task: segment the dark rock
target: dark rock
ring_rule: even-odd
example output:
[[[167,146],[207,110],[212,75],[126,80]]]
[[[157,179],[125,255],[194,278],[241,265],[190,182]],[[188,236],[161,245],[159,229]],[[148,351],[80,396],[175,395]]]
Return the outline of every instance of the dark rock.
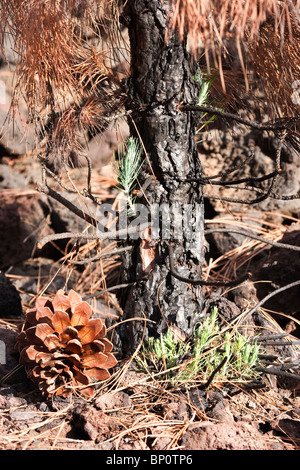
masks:
[[[93,407],[89,405],[79,405],[74,409],[71,422],[72,430],[71,434],[75,437],[85,440],[96,440],[98,441],[107,439],[111,437],[113,432],[115,432],[118,430],[118,426],[115,420],[105,414],[101,411],[98,411]]]
[[[205,176],[212,176],[220,173],[229,172],[222,180],[227,181],[251,176],[258,177],[264,176],[274,171],[274,162],[278,143],[276,138],[262,136],[261,132],[253,131],[241,134],[240,130],[236,134],[231,131],[217,131],[209,133],[199,147],[199,156],[203,164]],[[275,189],[278,194],[290,196],[298,193],[300,189],[300,166],[298,153],[290,147],[284,146],[282,152],[281,167],[282,171]],[[291,215],[298,217],[300,213],[300,206],[299,199],[284,200],[269,198],[251,207],[261,210],[273,212],[270,216],[274,220],[282,220],[282,215]],[[205,188],[206,196],[214,195],[244,200],[248,202],[257,198],[258,194],[250,191],[207,184]],[[215,199],[210,199],[211,203],[216,211],[223,213],[225,207],[233,207],[231,203]],[[270,181],[259,182],[259,188],[265,190],[269,187]],[[236,202],[234,207],[238,210],[246,206]],[[208,153],[210,158],[205,158]],[[247,186],[252,186],[248,181]]]
[[[43,285],[48,285],[48,292],[55,292],[60,289],[64,289],[66,284],[66,275],[65,271],[61,269],[61,265],[58,261],[54,263],[52,259],[41,257],[26,260],[21,263],[17,264],[10,270],[10,274],[15,275],[14,284],[20,293],[20,296],[24,304],[28,303],[32,300],[32,296],[36,296]],[[78,278],[78,273],[73,269],[68,281],[68,288],[74,288]]]
[[[195,388],[190,390],[188,395],[189,399],[194,406],[201,412],[204,412],[207,407],[206,392],[197,388]]]
[[[234,422],[234,418],[229,408],[229,403],[225,400],[221,400],[209,411],[205,414],[209,417],[216,420],[221,422],[232,423]]]
[[[163,415],[165,420],[175,420],[175,419],[183,421],[188,419],[189,418],[189,414],[187,405],[184,401],[180,400],[174,400],[174,401],[167,403],[163,408]]]
[[[63,204],[50,197],[48,201],[51,207],[51,221],[53,229],[56,233],[65,232],[79,232],[84,230],[87,226],[87,222],[83,218],[79,217],[63,205]],[[58,193],[74,205],[83,209],[83,213],[88,213],[94,215],[95,210],[96,210],[91,201],[78,195],[77,193],[67,193],[64,191],[58,191]]]
[[[4,318],[17,317],[21,316],[22,312],[22,308],[20,296],[17,290],[10,280],[10,279],[0,272],[0,318]]]
[[[238,315],[240,314],[240,311],[236,304],[224,297],[219,295],[218,293],[214,293],[206,300],[205,305],[205,309],[209,315],[211,311],[215,306],[218,311],[218,322],[221,327],[228,325],[229,322]]]
[[[242,311],[246,310],[253,307],[258,301],[256,287],[252,281],[248,280],[239,286],[235,287],[228,295],[229,300],[233,301],[238,308]]]
[[[271,282],[257,283],[257,297],[261,299],[273,291],[277,288],[282,287],[299,279],[300,261],[300,252],[280,248],[272,247],[272,249],[268,250],[260,261],[256,263],[256,269],[259,275],[260,279]],[[287,290],[273,297],[265,303],[264,308],[282,312],[288,315],[293,315],[297,320],[300,312],[300,287],[298,286]],[[280,242],[295,246],[299,246],[300,238],[300,223],[295,223],[290,226],[280,241]]]
[[[207,228],[209,230],[217,230],[207,235],[206,239],[210,247],[210,252],[215,253],[218,255],[222,255],[241,246],[248,239],[250,238],[242,233],[235,233],[239,230],[242,232],[246,230],[252,232],[251,226],[253,226],[253,230],[261,226],[260,220],[261,214],[257,211],[247,211],[245,217],[241,216],[239,222],[247,222],[248,227],[245,229],[241,228],[237,223],[237,216],[226,215],[226,219],[224,216],[216,216],[212,219],[210,221]]]
[[[96,408],[104,411],[107,410],[122,409],[127,408],[131,408],[133,405],[129,395],[124,392],[121,391],[117,392],[112,392],[106,393],[95,400],[94,404]]]
[[[19,332],[8,326],[0,325],[0,380],[3,380],[6,376],[4,383],[5,386],[13,385],[17,384],[21,384],[23,388],[26,388],[27,380],[25,372],[23,368],[15,369],[19,364],[19,356],[16,350],[15,351],[16,338]]]
[[[53,233],[47,218],[50,212],[47,199],[37,192],[32,190],[13,190],[0,190],[0,234],[1,238],[0,253],[0,268],[14,265],[17,263],[41,252],[36,248],[37,242],[43,237]]]
[[[285,436],[291,439],[291,440],[295,439],[299,439],[300,433],[300,420],[291,419],[287,417],[288,418],[281,418],[271,423],[270,422],[272,429],[276,431],[278,435]]]
[[[18,333],[18,331],[8,326],[0,325],[0,338],[2,349],[1,360],[0,362],[2,366],[9,370],[14,368],[18,363],[18,356],[15,349],[16,340]]]

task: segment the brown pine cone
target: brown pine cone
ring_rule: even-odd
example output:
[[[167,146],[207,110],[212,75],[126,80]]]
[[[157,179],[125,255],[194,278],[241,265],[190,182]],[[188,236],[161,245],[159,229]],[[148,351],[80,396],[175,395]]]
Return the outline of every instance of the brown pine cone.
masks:
[[[99,381],[105,380],[111,376],[108,370],[116,365],[117,361],[112,352],[113,344],[105,338],[106,328],[101,319],[90,319],[92,312],[90,305],[82,299],[80,295],[72,290],[66,295],[63,290],[59,290],[53,299],[42,297],[37,299],[35,308],[27,311],[25,320],[21,327],[21,331],[17,338],[16,347],[20,353],[20,363],[24,365],[28,377],[36,383],[44,395],[60,395],[65,397],[69,396],[77,389],[86,396],[92,396],[95,392],[91,382],[92,378]]]

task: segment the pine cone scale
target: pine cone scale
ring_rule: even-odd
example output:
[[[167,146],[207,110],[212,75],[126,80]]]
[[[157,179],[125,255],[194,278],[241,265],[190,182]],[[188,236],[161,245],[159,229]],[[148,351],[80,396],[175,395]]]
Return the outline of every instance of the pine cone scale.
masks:
[[[82,364],[84,368],[102,368],[102,364],[105,364],[107,357],[106,355],[100,352],[95,354],[86,356],[87,357],[83,357],[82,362]]]
[[[91,343],[95,340],[97,335],[103,331],[103,325],[101,320],[100,319],[96,319],[94,320],[89,320],[86,325],[81,328],[78,333],[79,338],[81,342],[83,345]]]
[[[75,308],[71,318],[71,322],[72,326],[78,326],[85,325],[90,318],[92,313],[92,312],[91,308],[87,302],[83,302],[78,305]]]
[[[92,377],[102,381],[102,380],[106,380],[108,379],[110,375],[108,371],[104,369],[91,368],[86,370],[85,373],[88,377]]]
[[[53,314],[49,307],[40,307],[37,312],[35,310],[33,310],[34,314],[36,312],[36,320],[40,321],[45,320],[43,321],[47,323],[47,319],[49,319],[51,321]],[[48,323],[51,325],[53,323]]]
[[[78,330],[75,328],[71,326],[69,326],[65,328],[64,329],[58,336],[60,340],[62,343],[66,343],[69,341],[76,339],[78,339]]]
[[[57,333],[61,333],[64,329],[70,327],[71,325],[69,314],[63,311],[57,310],[55,312],[52,317],[52,321],[53,327]]]
[[[68,341],[67,346],[67,350],[71,351],[73,353],[80,355],[82,351],[82,347],[81,342],[77,339],[72,339]]]
[[[54,351],[59,348],[61,347],[61,343],[59,340],[58,336],[54,334],[50,334],[48,335],[47,335],[44,341],[45,346],[50,350],[48,351]]]
[[[94,392],[93,380],[107,380],[110,376],[109,369],[117,365],[117,360],[111,352],[113,348],[112,342],[105,338],[106,328],[101,319],[93,319],[91,306],[82,299],[80,295],[73,290],[67,295],[60,289],[52,300],[41,296],[36,302],[35,308],[28,311],[17,340],[16,346],[20,353],[20,363],[24,365],[29,378],[38,384],[39,388],[44,395],[53,395],[70,396],[77,389],[86,396],[92,396]]]
[[[35,328],[34,326],[35,331],[34,333],[36,338],[39,339],[44,345],[44,341],[47,336],[53,333],[53,328],[52,328],[46,323],[38,323]]]

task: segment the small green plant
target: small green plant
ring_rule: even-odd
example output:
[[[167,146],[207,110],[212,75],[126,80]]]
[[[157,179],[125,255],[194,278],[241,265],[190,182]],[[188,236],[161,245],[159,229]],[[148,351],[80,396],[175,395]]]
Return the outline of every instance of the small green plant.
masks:
[[[119,186],[116,188],[123,193],[125,203],[128,209],[128,215],[136,216],[135,203],[135,199],[133,195],[133,191],[136,185],[136,181],[140,173],[143,162],[141,158],[142,154],[142,147],[137,138],[129,137],[126,142],[126,145],[118,149],[118,158],[116,159],[114,154],[114,168]]]
[[[158,372],[163,369],[168,370],[174,367],[180,359],[190,352],[190,345],[182,341],[178,340],[171,329],[168,329],[166,333],[161,335],[159,339],[155,339],[151,336],[149,339],[146,347],[144,346],[141,354],[138,358],[139,363],[143,369],[151,368]]]
[[[218,105],[223,102],[223,98],[218,99],[214,104],[209,98],[210,94],[210,89],[217,77],[217,71],[209,78],[207,74],[203,74],[199,66],[194,77],[195,82],[199,85],[200,90],[198,95],[198,99],[197,106],[206,106],[218,108],[219,110],[223,110]],[[204,112],[202,116],[201,122],[201,126],[197,129],[196,134],[201,134],[206,126],[210,123],[214,121],[217,115],[209,115]]]
[[[208,105],[209,91],[210,88],[216,77],[215,75],[209,79],[206,75],[202,73],[202,72],[199,66],[196,73],[194,76],[194,80],[199,84],[200,90],[198,96],[198,103],[197,103],[199,106],[203,106]]]
[[[209,106],[209,91],[212,84],[216,78],[216,73],[210,79],[205,75],[204,75],[201,70],[199,66],[195,75],[194,74],[194,79],[198,84],[200,88],[197,105],[200,106]],[[201,133],[205,127],[211,122],[213,122],[216,117],[215,115],[212,115],[202,123],[201,127],[197,130],[197,134]],[[202,120],[207,116],[207,113],[203,113]]]
[[[214,376],[221,381],[239,381],[256,378],[260,375],[255,369],[258,360],[259,346],[251,342],[236,330],[228,331],[221,331],[218,322],[218,308],[213,308],[210,316],[205,319],[203,323],[196,325],[192,337],[185,341],[180,340],[170,329],[158,339],[149,338],[147,345],[143,346],[141,353],[137,359],[139,367],[146,371],[159,373],[159,376],[172,382],[172,384],[193,381],[206,382],[217,368],[218,372]]]

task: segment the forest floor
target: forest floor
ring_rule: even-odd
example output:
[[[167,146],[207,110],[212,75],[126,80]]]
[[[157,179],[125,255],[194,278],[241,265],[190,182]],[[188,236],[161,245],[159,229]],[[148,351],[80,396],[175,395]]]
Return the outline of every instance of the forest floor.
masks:
[[[115,324],[122,322],[122,311],[113,290],[96,296],[103,289],[117,284],[121,261],[116,254],[97,262],[78,265],[71,263],[114,249],[115,242],[84,241],[76,245],[68,240],[49,243],[40,251],[35,246],[43,237],[64,231],[78,232],[86,228],[85,223],[54,201],[49,199],[36,190],[36,184],[40,182],[40,164],[29,155],[23,156],[3,156],[0,166],[0,211],[1,243],[0,252],[2,272],[0,299],[0,340],[6,343],[6,362],[0,365],[0,449],[7,450],[41,449],[112,450],[282,450],[300,450],[300,380],[264,373],[259,383],[252,387],[244,380],[232,382],[214,379],[208,388],[198,386],[201,381],[173,383],[150,371],[144,373],[137,367],[136,358],[140,353],[139,349],[129,358],[121,358],[109,380],[97,386],[95,397],[87,399],[75,394],[70,398],[44,398],[18,365],[18,357],[14,349],[18,325],[24,317],[22,312],[33,306],[36,299],[41,293],[51,296],[60,288],[73,289],[83,296],[94,295],[90,301],[96,316],[103,318],[113,333]],[[251,270],[254,278],[238,288],[229,290],[207,290],[206,297],[210,306],[216,305],[225,319],[248,311],[271,290],[297,279],[300,261],[298,252],[282,251],[241,235],[227,233],[210,240],[213,252],[204,269],[204,275],[217,279],[232,278],[237,271]],[[234,210],[219,204],[208,206],[207,228],[225,223],[246,229],[250,227],[259,235],[274,241],[286,241],[299,246],[300,221],[295,208],[281,212],[281,208],[267,207],[248,210]],[[284,293],[260,310],[260,317],[249,327],[284,335],[285,340],[293,343],[299,340],[300,303],[299,287]],[[103,201],[115,197],[114,181],[108,156],[92,173],[93,194]],[[63,184],[82,189],[86,185],[88,168],[73,169],[62,177]],[[299,344],[290,345],[276,346],[277,368],[289,357],[299,360]],[[85,211],[93,209],[93,204],[75,192],[65,195]],[[115,144],[108,137],[106,144],[102,142],[102,148],[109,156]],[[53,188],[63,193],[62,186],[52,180]],[[214,153],[218,165],[218,151]],[[293,369],[293,374],[299,374],[299,370]]]

